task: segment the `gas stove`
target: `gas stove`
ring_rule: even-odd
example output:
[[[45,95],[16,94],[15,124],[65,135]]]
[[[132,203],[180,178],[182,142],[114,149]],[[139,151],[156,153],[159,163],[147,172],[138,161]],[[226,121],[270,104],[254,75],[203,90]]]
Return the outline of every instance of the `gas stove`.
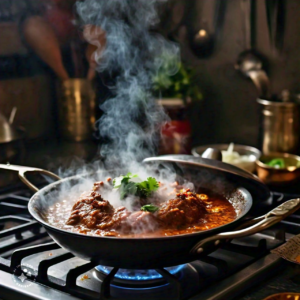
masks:
[[[202,259],[187,264],[164,269],[150,270],[125,270],[103,266],[99,266],[76,257],[56,244],[52,240],[41,226],[29,216],[27,204],[32,195],[30,191],[21,186],[17,186],[10,189],[3,190],[0,194],[0,299],[60,299],[64,300],[79,299],[101,300],[112,299],[171,299],[212,300],[237,299],[239,295],[265,279],[279,272],[285,265],[282,259],[270,253],[270,250],[276,248],[294,235],[300,233],[300,212],[296,213],[272,228],[251,236],[234,240]],[[277,206],[283,201],[299,197],[300,195],[289,195],[281,193],[272,193],[272,197],[257,207],[257,215],[262,214]]]

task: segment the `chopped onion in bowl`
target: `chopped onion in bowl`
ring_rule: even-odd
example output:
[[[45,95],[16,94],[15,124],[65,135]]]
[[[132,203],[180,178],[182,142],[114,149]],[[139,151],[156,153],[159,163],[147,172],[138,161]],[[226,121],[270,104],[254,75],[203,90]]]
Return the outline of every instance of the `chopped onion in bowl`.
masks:
[[[255,170],[255,163],[256,159],[255,155],[240,155],[238,152],[234,151],[234,143],[230,143],[230,144],[227,150],[223,150],[222,153],[222,161],[226,163],[234,165],[245,170],[249,172],[254,172]]]

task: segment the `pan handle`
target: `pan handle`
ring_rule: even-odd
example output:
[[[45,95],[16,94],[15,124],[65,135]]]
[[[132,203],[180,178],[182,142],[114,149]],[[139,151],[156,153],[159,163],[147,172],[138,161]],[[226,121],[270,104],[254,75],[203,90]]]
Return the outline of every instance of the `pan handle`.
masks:
[[[0,164],[0,169],[10,170],[13,171],[18,172],[19,177],[23,183],[27,185],[32,191],[37,192],[39,189],[26,178],[25,174],[28,173],[40,173],[48,176],[56,180],[61,180],[61,178],[55,174],[49,171],[38,168],[29,167],[23,166],[14,165],[6,164]]]
[[[208,247],[215,246],[219,245],[222,240],[232,239],[246,236],[254,234],[267,228],[279,222],[288,216],[296,211],[300,208],[300,198],[296,199],[289,200],[283,203],[265,215],[264,215],[253,220],[253,222],[256,221],[256,224],[246,228],[239,230],[230,232],[220,233],[204,239],[199,242],[191,249],[190,254],[194,255],[199,254],[205,251]]]

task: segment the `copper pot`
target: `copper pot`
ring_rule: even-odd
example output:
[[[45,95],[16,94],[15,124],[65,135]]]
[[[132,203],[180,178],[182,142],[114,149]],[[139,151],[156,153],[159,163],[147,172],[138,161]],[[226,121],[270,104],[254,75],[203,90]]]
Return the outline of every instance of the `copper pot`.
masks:
[[[298,293],[280,293],[272,295],[271,295],[264,299],[265,300],[299,300],[300,298],[300,294]]]
[[[264,155],[258,160],[256,162],[257,173],[259,178],[266,184],[273,185],[288,185],[294,183],[300,179],[300,157],[292,154],[284,153],[269,153],[271,154]],[[288,167],[282,168],[278,168],[272,167],[267,165],[266,162],[276,158],[280,158],[284,160]]]

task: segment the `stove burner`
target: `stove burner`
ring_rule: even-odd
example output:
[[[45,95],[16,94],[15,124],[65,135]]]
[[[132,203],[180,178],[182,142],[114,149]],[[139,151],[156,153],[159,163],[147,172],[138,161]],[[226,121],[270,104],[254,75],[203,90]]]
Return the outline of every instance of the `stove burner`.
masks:
[[[162,275],[157,272],[157,271],[149,269],[150,270],[139,270],[125,269],[121,269],[116,273],[115,278],[116,278],[124,280],[143,281],[158,279],[162,278]],[[180,272],[184,266],[185,265],[180,265],[176,266],[164,268],[171,274],[174,275]],[[96,267],[95,268],[95,269],[107,275],[110,273],[113,268],[114,267],[109,267],[100,265]]]
[[[160,274],[162,273],[152,269],[137,270],[131,269],[119,269],[117,273],[114,276],[111,286],[113,287],[117,287],[133,289],[137,289],[156,288],[164,286],[168,284],[168,282],[165,277]],[[95,267],[95,276],[102,281],[106,278],[105,277],[115,268],[101,265]],[[185,264],[161,269],[166,271],[177,278],[181,277],[180,275],[182,270],[186,265]]]

